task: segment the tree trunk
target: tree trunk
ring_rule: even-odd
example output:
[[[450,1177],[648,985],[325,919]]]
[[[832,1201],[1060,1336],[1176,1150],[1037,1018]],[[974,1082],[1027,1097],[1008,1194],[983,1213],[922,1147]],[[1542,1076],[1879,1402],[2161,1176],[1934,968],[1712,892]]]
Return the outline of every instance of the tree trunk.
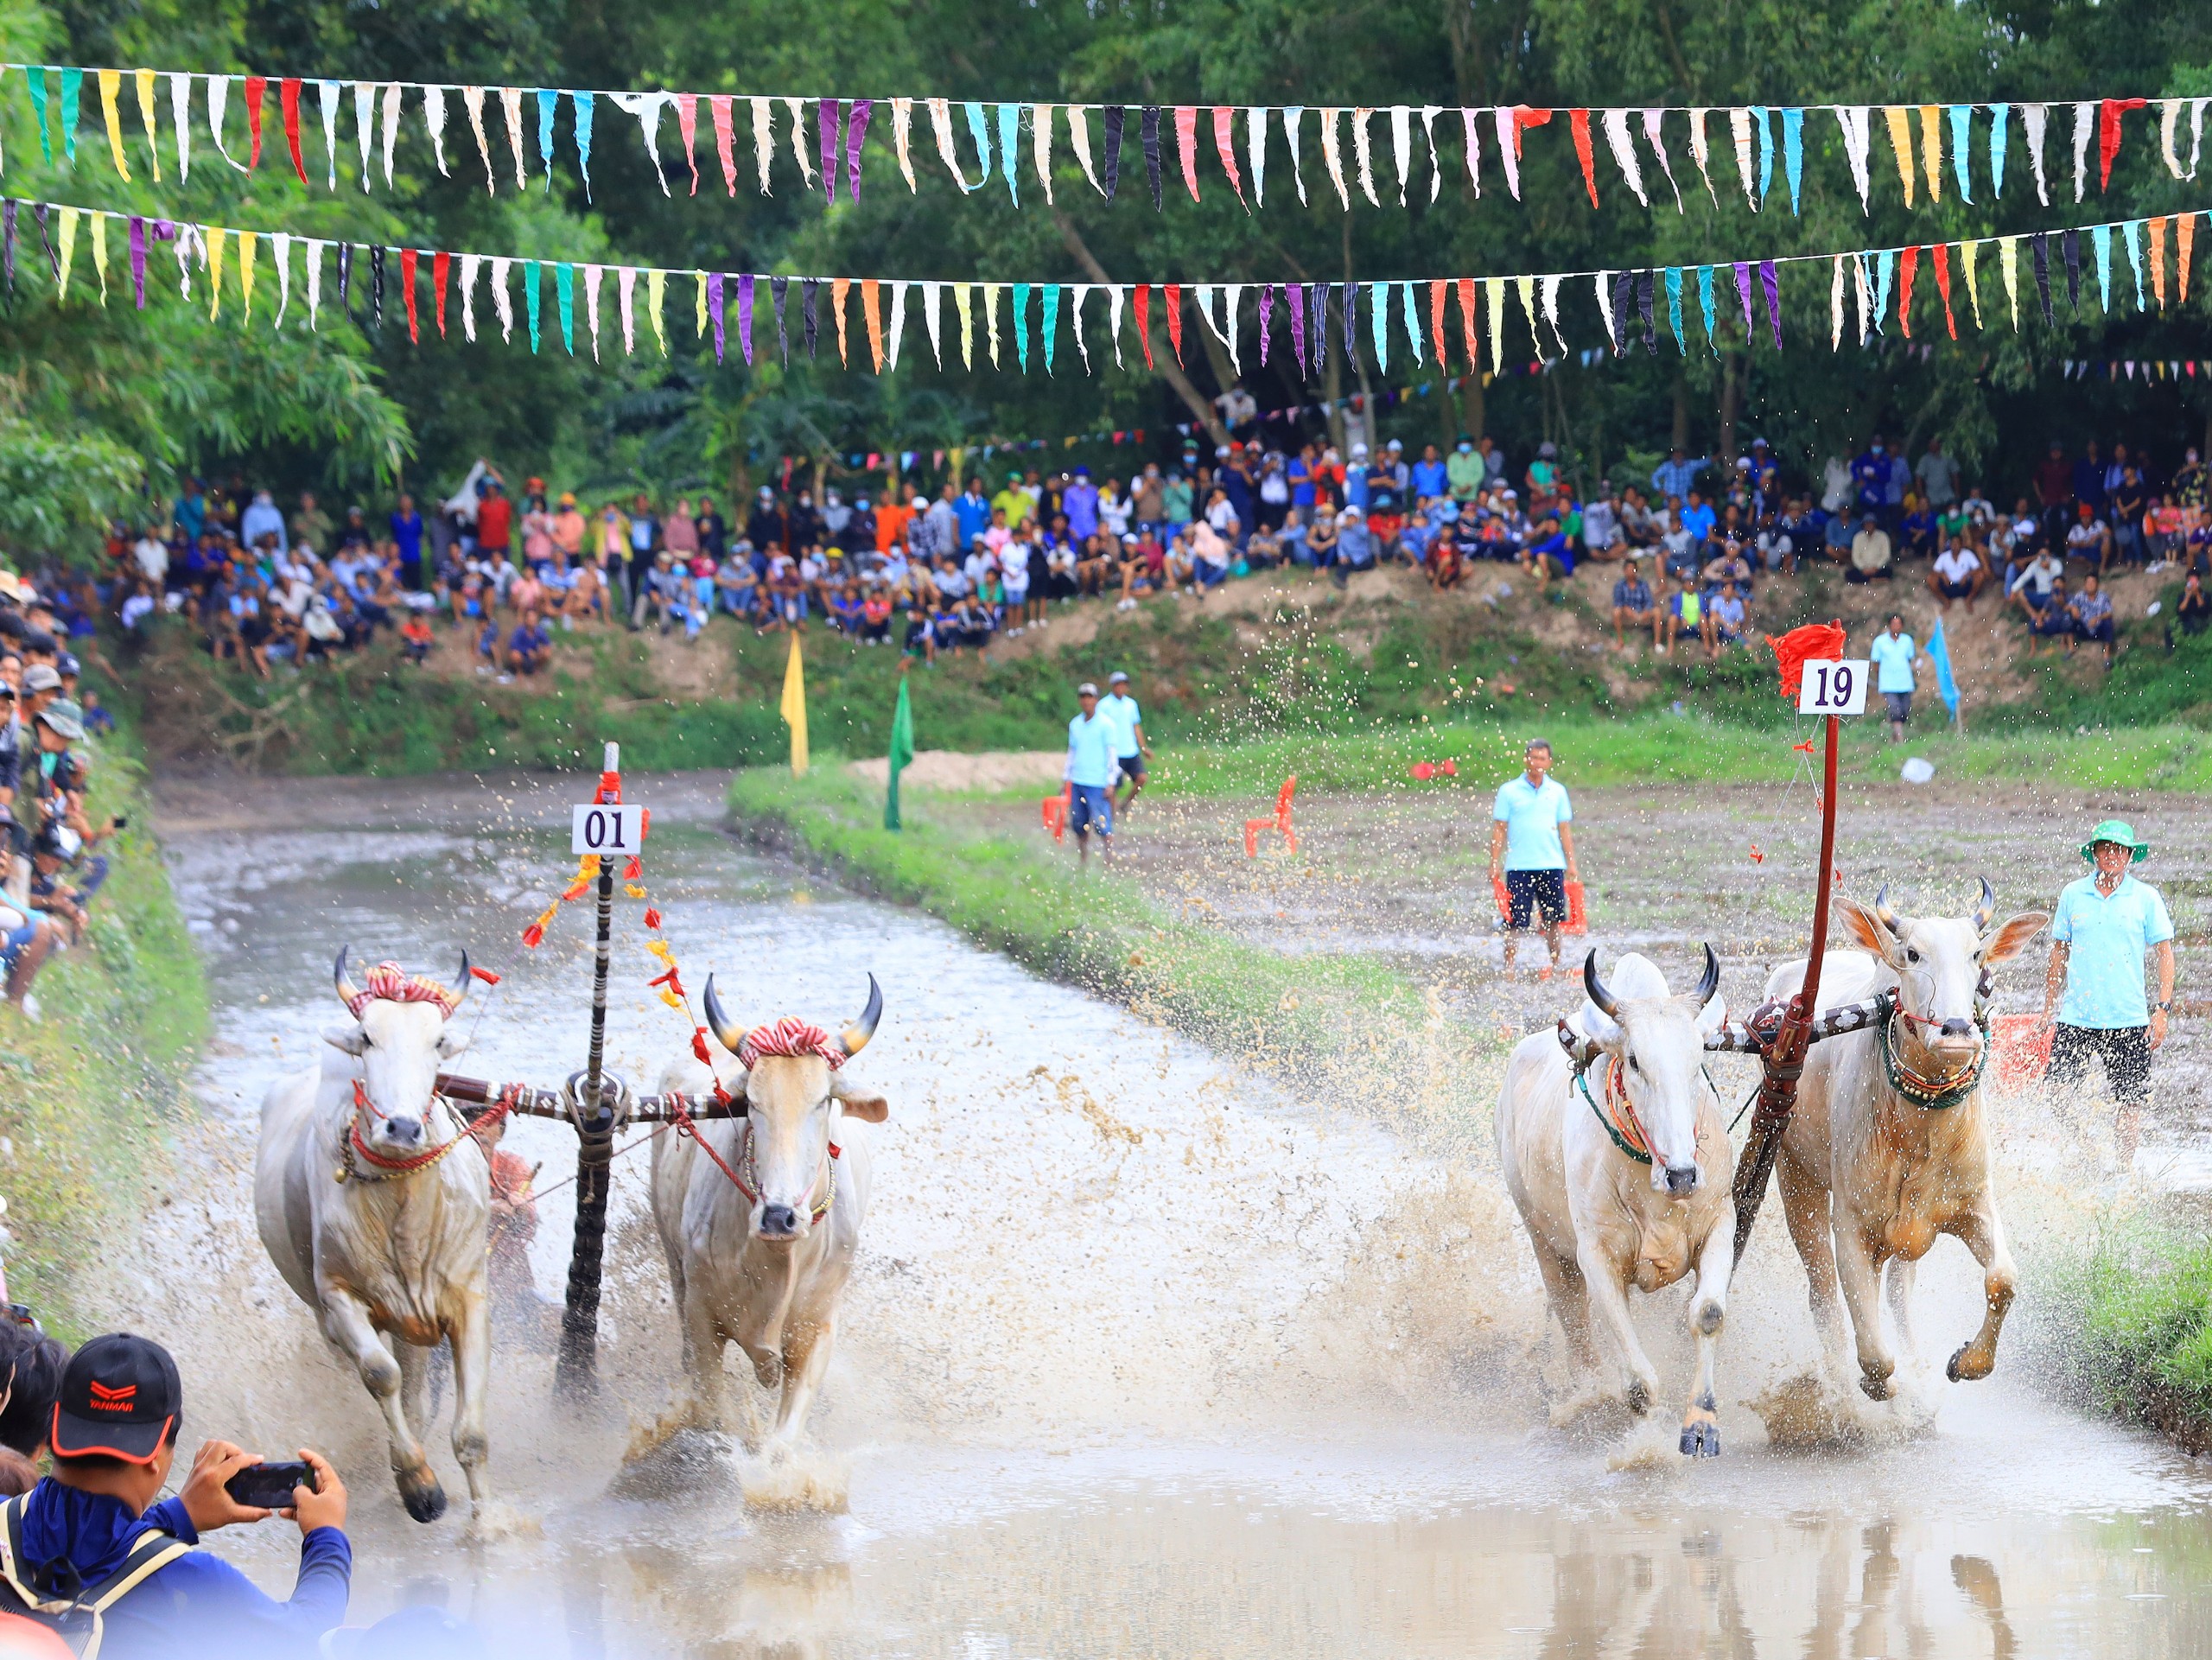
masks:
[[[1732,468],[1736,455],[1736,426],[1741,391],[1739,370],[1740,354],[1732,349],[1723,353],[1723,375],[1719,410],[1719,430],[1715,452],[1724,466]]]
[[[1461,385],[1461,426],[1470,437],[1478,440],[1486,434],[1486,400],[1482,372],[1478,362],[1471,366]]]
[[[1678,364],[1673,378],[1673,410],[1670,448],[1688,453],[1690,413],[1689,390],[1686,371]]]
[[[1216,446],[1226,445],[1231,439],[1211,401],[1203,396],[1174,359],[1172,348],[1164,340],[1153,354],[1158,375],[1170,385],[1200,423],[1204,425]],[[1096,283],[1111,287],[1114,283],[1066,215],[1054,208],[1052,217],[1065,245]],[[1201,321],[1197,327],[1203,334],[1205,327]]]
[[[1330,444],[1342,455],[1345,450],[1346,439],[1344,417],[1341,404],[1343,388],[1341,352],[1332,349],[1324,353],[1324,391],[1329,405],[1327,422]],[[2212,447],[2208,447],[2208,453],[2212,453]]]

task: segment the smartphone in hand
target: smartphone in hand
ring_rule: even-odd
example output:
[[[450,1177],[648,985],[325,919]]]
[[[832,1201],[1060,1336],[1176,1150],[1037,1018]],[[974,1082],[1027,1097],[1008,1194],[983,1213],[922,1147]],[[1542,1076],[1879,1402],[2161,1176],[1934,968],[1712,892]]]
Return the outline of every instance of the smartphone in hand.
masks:
[[[303,1460],[263,1462],[243,1469],[226,1481],[225,1488],[233,1500],[243,1506],[270,1510],[288,1509],[293,1504],[295,1490],[301,1486],[320,1491],[314,1468]]]

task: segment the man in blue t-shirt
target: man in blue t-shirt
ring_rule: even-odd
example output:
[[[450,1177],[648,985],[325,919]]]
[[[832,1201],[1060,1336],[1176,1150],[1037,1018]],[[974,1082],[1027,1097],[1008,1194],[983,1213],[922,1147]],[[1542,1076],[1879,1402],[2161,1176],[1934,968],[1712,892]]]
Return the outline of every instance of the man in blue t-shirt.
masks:
[[[423,588],[422,557],[425,525],[410,493],[400,494],[397,510],[388,516],[391,537],[397,546],[404,585],[412,591]]]
[[[2146,858],[2149,849],[2127,823],[2113,818],[2098,824],[2079,851],[2094,870],[2063,889],[2050,925],[2052,944],[2041,1024],[2054,1029],[2048,1077],[2056,1084],[2080,1080],[2094,1056],[2120,1104],[2117,1129],[2123,1171],[2133,1165],[2143,1103],[2148,1097],[2151,1056],[2164,1042],[2175,984],[2174,928],[2160,893],[2127,874],[2130,864]],[[2143,972],[2145,954],[2155,955],[2159,988],[2156,1004],[2146,1002]]]
[[[1902,742],[1916,685],[1915,671],[1917,647],[1912,637],[1904,630],[1903,616],[1893,614],[1888,618],[1885,630],[1875,637],[1867,652],[1876,677],[1876,690],[1885,701],[1892,742]]]
[[[970,477],[966,491],[952,505],[957,524],[960,551],[965,553],[969,550],[976,537],[990,526],[992,508],[990,500],[984,493],[981,477]]]
[[[1504,884],[1509,905],[1503,946],[1503,969],[1509,978],[1514,972],[1518,935],[1529,928],[1533,913],[1540,911],[1551,961],[1538,977],[1548,981],[1559,965],[1560,927],[1567,915],[1566,884],[1580,881],[1571,826],[1572,811],[1566,790],[1547,776],[1554,762],[1550,744],[1541,738],[1529,741],[1524,754],[1524,773],[1501,786],[1495,799],[1490,867],[1493,885]]]
[[[1088,864],[1090,829],[1095,824],[1099,833],[1103,858],[1110,865],[1113,805],[1109,789],[1116,770],[1121,729],[1115,719],[1100,710],[1097,686],[1086,681],[1077,690],[1081,712],[1069,722],[1069,744],[1063,775],[1070,788],[1068,826],[1077,835],[1080,862]]]

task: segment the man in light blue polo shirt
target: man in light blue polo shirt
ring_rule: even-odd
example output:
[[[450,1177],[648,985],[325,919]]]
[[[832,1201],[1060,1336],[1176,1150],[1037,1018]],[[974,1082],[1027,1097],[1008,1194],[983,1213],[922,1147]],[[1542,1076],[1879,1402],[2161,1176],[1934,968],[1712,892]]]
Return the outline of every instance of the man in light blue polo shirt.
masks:
[[[1914,665],[1917,653],[1915,640],[1904,630],[1901,614],[1891,614],[1885,631],[1876,636],[1868,650],[1877,678],[1876,689],[1886,703],[1892,742],[1902,742],[1916,684]]]
[[[2115,819],[2099,824],[2080,851],[2094,870],[2063,888],[2050,925],[2053,942],[2042,1023],[2055,1027],[2048,1077],[2056,1083],[2081,1079],[2093,1055],[2101,1063],[2106,1080],[2120,1103],[2117,1129],[2123,1169],[2133,1164],[2142,1106],[2148,1094],[2151,1055],[2164,1042],[2175,981],[2174,928],[2160,894],[2128,874],[2128,867],[2149,852],[2129,824]],[[2155,1005],[2145,1002],[2144,957],[2155,952],[2160,990]]]
[[[1540,911],[1551,961],[1538,976],[1548,981],[1559,966],[1560,927],[1567,914],[1566,883],[1579,881],[1571,824],[1572,809],[1564,786],[1547,778],[1554,759],[1548,740],[1530,740],[1524,753],[1524,773],[1501,786],[1495,799],[1490,874],[1494,885],[1503,881],[1508,891],[1508,913],[1503,965],[1509,977],[1514,971],[1518,935],[1530,926],[1533,912]]]
[[[1109,676],[1109,694],[1099,702],[1099,713],[1112,722],[1118,732],[1117,765],[1128,786],[1115,805],[1124,814],[1145,786],[1151,747],[1143,735],[1141,708],[1130,691],[1130,677],[1125,671],[1116,671]]]
[[[1077,689],[1081,712],[1069,723],[1069,746],[1063,776],[1071,787],[1068,824],[1077,837],[1080,862],[1088,864],[1088,834],[1094,823],[1098,830],[1103,859],[1111,862],[1112,805],[1110,785],[1116,772],[1120,730],[1116,722],[1100,709],[1097,687],[1087,681]]]

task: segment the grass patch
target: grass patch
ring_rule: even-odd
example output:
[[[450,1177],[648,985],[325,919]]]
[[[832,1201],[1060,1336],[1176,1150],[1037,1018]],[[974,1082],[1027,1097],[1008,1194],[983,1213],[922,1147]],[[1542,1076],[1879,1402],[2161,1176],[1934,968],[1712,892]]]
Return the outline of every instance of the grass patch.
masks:
[[[1266,1069],[1300,1068],[1300,1078],[1375,1096],[1382,1081],[1427,1127],[1470,1134],[1488,1110],[1465,1089],[1469,1059],[1495,1045],[1446,1015],[1432,989],[1395,969],[1358,953],[1294,957],[1247,945],[1155,905],[1128,884],[1047,855],[1018,840],[972,833],[933,816],[926,801],[907,803],[903,831],[883,830],[881,797],[828,759],[804,779],[776,767],[746,770],[731,785],[732,811],[755,837],[876,895],[918,906],[1042,975],[1127,1004],[1141,1014]]]
[[[38,1025],[0,1009],[0,1180],[16,1243],[8,1258],[11,1294],[37,1307],[51,1329],[71,1341],[99,1328],[97,1315],[79,1306],[73,1272],[99,1241],[137,1214],[149,1175],[166,1162],[168,1129],[189,1112],[187,1074],[207,1029],[207,1000],[199,962],[149,828],[134,736],[127,728],[99,745],[92,775],[92,813],[124,812],[131,827],[107,848],[114,869],[92,908],[92,944],[50,958],[35,985],[45,1017]]]
[[[2035,1347],[2063,1394],[2084,1409],[2156,1429],[2193,1451],[2212,1450],[2212,1236],[2138,1222],[2109,1229],[2086,1249],[2055,1257],[2044,1265],[2039,1280]]]

